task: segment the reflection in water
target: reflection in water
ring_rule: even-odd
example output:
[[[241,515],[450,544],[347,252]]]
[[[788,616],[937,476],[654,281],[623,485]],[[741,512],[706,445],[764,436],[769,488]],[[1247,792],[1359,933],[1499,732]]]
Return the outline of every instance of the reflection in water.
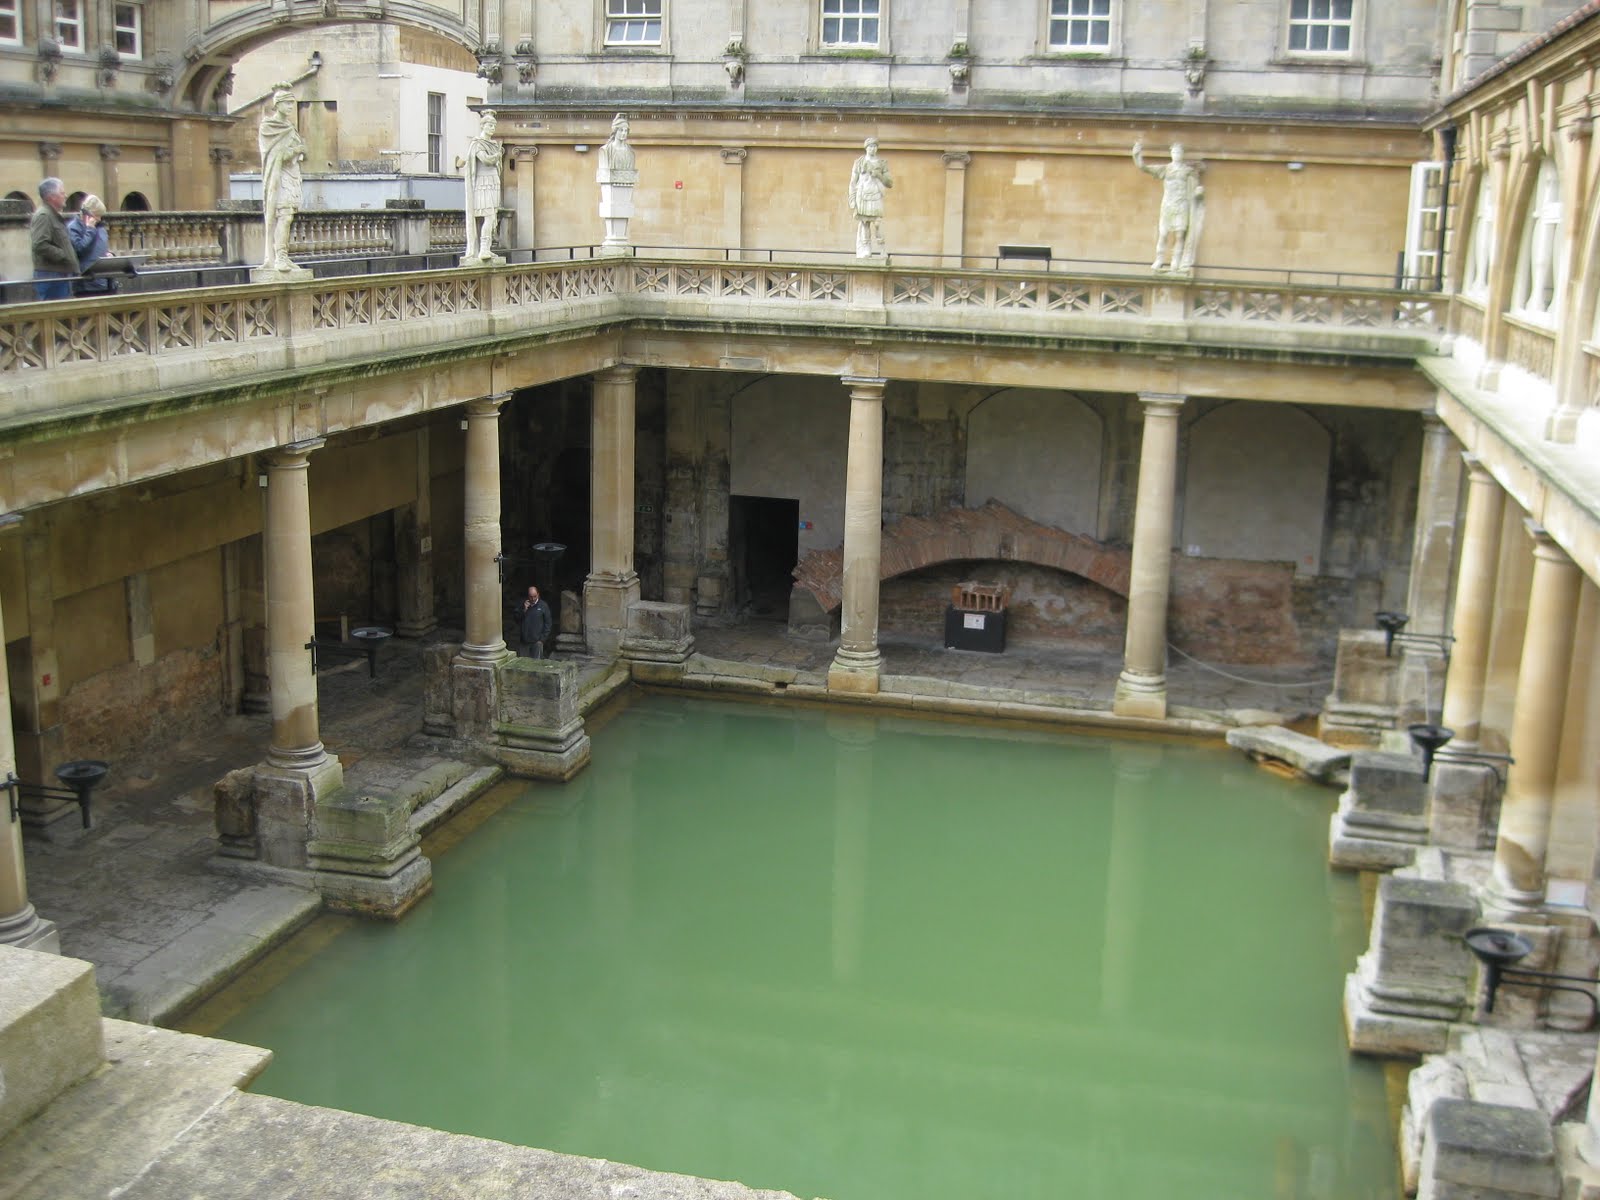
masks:
[[[1321,864],[1330,793],[1269,778],[1225,751],[647,696],[597,734],[593,766],[566,786],[531,786],[437,863],[435,897],[397,926],[358,926],[220,1033],[278,1054],[258,1087],[273,1094],[513,1141],[845,1200],[982,1196],[1358,1200],[1395,1195],[1379,1069],[1345,1055],[1338,1006],[1340,978],[1359,948],[1359,898],[1354,880],[1329,879]]]

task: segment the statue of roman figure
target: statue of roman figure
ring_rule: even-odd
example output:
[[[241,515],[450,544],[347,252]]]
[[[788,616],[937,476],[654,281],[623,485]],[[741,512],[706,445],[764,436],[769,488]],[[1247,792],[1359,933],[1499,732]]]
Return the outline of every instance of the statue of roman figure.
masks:
[[[602,247],[624,247],[629,244],[628,224],[633,212],[633,195],[638,176],[634,149],[629,141],[629,123],[625,115],[619,113],[613,119],[610,139],[600,147],[595,181],[600,185],[599,215],[603,218],[605,231]]]
[[[466,248],[461,262],[494,262],[496,258],[492,251],[493,236],[500,206],[502,144],[494,139],[497,127],[496,113],[487,110],[481,113],[478,134],[469,140],[465,159],[458,158],[455,165],[464,171],[465,195]]]
[[[292,271],[296,269],[288,254],[292,222],[302,200],[301,162],[306,158],[306,144],[296,128],[296,98],[288,83],[279,83],[274,88],[270,103],[263,111],[258,128],[258,143],[261,159],[265,251],[262,268],[275,271]]]
[[[849,208],[857,223],[856,250],[858,258],[886,253],[882,225],[885,203],[885,190],[894,186],[887,163],[878,155],[878,139],[869,137],[864,144],[864,153],[853,164],[848,195]]]
[[[1204,213],[1204,189],[1199,180],[1199,167],[1185,160],[1184,149],[1180,144],[1172,144],[1170,162],[1164,166],[1148,166],[1143,159],[1143,141],[1135,143],[1132,154],[1136,167],[1161,181],[1163,186],[1153,269],[1180,272],[1192,271]]]

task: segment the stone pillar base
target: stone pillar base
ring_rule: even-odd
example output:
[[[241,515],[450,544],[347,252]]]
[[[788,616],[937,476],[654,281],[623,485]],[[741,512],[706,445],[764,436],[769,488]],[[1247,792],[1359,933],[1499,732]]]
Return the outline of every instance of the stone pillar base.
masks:
[[[466,268],[479,268],[505,265],[507,261],[505,257],[491,253],[487,254],[480,254],[470,258],[464,255],[459,259],[458,266]]]
[[[1123,670],[1119,676],[1113,699],[1113,711],[1116,715],[1142,718],[1163,719],[1167,716],[1167,689],[1164,675],[1148,676]]]
[[[254,771],[252,802],[255,815],[255,860],[270,866],[303,869],[308,866],[307,846],[312,838],[314,809],[320,797],[339,791],[343,786],[342,766],[336,757],[328,755],[318,765],[305,769],[280,768],[263,762]]]
[[[1356,748],[1375,748],[1381,743],[1383,734],[1394,729],[1397,721],[1401,659],[1398,654],[1385,655],[1386,637],[1381,631],[1342,629],[1339,634],[1333,690],[1327,698],[1319,722],[1318,738],[1330,744]]]
[[[288,269],[280,269],[268,266],[262,266],[251,269],[250,278],[252,283],[288,283],[309,280],[314,277],[311,269],[296,266]]]
[[[1428,843],[1446,848],[1472,850],[1493,850],[1502,789],[1499,775],[1481,765],[1435,762],[1431,775],[1428,814]]]
[[[0,945],[23,949],[30,949],[41,953],[60,954],[61,950],[58,927],[53,922],[40,918],[32,905],[28,903],[21,911],[6,919],[0,919]]]
[[[1412,864],[1418,846],[1427,842],[1426,793],[1420,761],[1408,756],[1362,752],[1352,755],[1349,786],[1340,798],[1339,808],[1331,820],[1329,862],[1336,868],[1359,870],[1385,870]]]
[[[517,658],[504,667],[500,690],[499,720],[489,753],[513,774],[524,777],[560,781],[568,780],[590,762],[591,746],[578,710],[578,672],[574,663]]]
[[[631,572],[623,578],[592,575],[585,580],[583,598],[583,620],[586,643],[590,654],[612,658],[617,654],[628,627],[628,608],[640,600],[640,584],[637,575]]]
[[[615,240],[608,239],[602,242],[597,251],[597,257],[607,258],[616,257],[630,257],[633,253],[633,247],[625,237]]]
[[[401,637],[412,639],[420,639],[435,631],[438,627],[438,622],[433,616],[410,621],[402,620],[396,623],[396,634]]]
[[[882,663],[881,652],[875,647],[868,651],[849,650],[841,646],[828,670],[827,685],[829,690],[857,694],[877,694],[880,689],[880,678]]]
[[[1416,1200],[1518,1200],[1525,1197],[1552,1200],[1562,1194],[1549,1118],[1539,1110],[1448,1098],[1438,1100],[1429,1111]]]
[[[619,647],[620,656],[633,662],[679,664],[687,660],[694,648],[690,612],[688,605],[649,601],[639,601],[629,605],[627,612],[627,628]]]
[[[495,660],[478,660],[460,653],[451,660],[449,671],[451,716],[455,737],[486,739],[493,736],[499,707],[499,679],[502,666],[517,659],[514,653],[507,651]]]
[[[1369,946],[1345,984],[1345,1016],[1350,1048],[1365,1053],[1400,1056],[1439,1051],[1445,1047],[1450,1023],[1461,1019],[1470,1009],[1470,990],[1475,974],[1475,962],[1460,938],[1477,920],[1477,906],[1466,884],[1388,875],[1380,881]]]
[[[431,890],[431,862],[420,854],[418,837],[410,827],[411,803],[406,798],[389,794],[362,794],[343,786],[317,799],[314,808],[314,837],[307,846],[307,860],[328,908],[370,916],[396,919]]]

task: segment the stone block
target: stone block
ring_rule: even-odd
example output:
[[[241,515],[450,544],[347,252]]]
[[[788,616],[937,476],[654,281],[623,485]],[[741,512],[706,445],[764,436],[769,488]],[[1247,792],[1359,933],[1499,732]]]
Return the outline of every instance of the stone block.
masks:
[[[436,736],[449,737],[455,735],[451,665],[461,649],[461,643],[440,643],[425,644],[421,653],[424,682],[424,706],[423,727],[425,732]]]
[[[683,663],[692,652],[694,643],[690,608],[686,605],[654,601],[636,601],[627,607],[627,625],[619,649],[620,655],[632,661],[669,663]]]
[[[1441,1099],[1433,1105],[1428,1117],[1419,1181],[1418,1200],[1519,1200],[1524,1197],[1551,1200],[1560,1195],[1560,1183],[1555,1164],[1555,1145],[1548,1119],[1539,1111],[1456,1099]]]
[[[1350,758],[1349,782],[1331,822],[1329,862],[1333,867],[1381,870],[1408,865],[1427,836],[1427,790],[1420,760],[1409,756],[1357,750]]]
[[[410,824],[411,798],[387,793],[363,793],[346,787],[318,799],[314,809],[314,837],[307,847],[309,865],[316,873],[316,885],[331,909],[387,918],[399,917],[431,889],[431,862],[420,855],[418,836]]]
[[[1350,764],[1350,752],[1329,746],[1317,739],[1294,732],[1282,726],[1252,726],[1229,729],[1226,735],[1227,744],[1248,754],[1255,760],[1267,759],[1287,765],[1310,779],[1324,781]]]
[[[1344,629],[1339,634],[1333,689],[1326,700],[1319,722],[1319,737],[1330,744],[1345,746],[1376,746],[1383,732],[1394,728],[1398,711],[1401,659],[1398,655],[1385,656],[1385,636],[1381,631]]]
[[[255,858],[257,854],[254,797],[255,767],[246,767],[231,771],[213,785],[214,818],[219,837],[219,853],[227,857]]]
[[[1430,1055],[1421,1065],[1410,1073],[1407,1083],[1407,1100],[1402,1110],[1399,1146],[1404,1191],[1408,1195],[1414,1195],[1418,1187],[1428,1116],[1434,1104],[1441,1099],[1464,1100],[1470,1098],[1468,1080],[1460,1064],[1448,1055]]]
[[[1474,850],[1491,849],[1495,840],[1502,789],[1499,776],[1482,765],[1436,762],[1431,773],[1428,819],[1428,840],[1430,844],[1448,848]]]
[[[458,657],[450,663],[449,674],[451,685],[451,714],[455,736],[470,739],[482,738],[491,735],[498,714],[500,673],[505,662],[488,662]],[[515,656],[508,656],[507,661],[515,661]]]
[[[490,754],[510,772],[518,776],[565,781],[589,763],[590,745],[580,714],[580,687],[577,667],[574,663],[518,658],[502,667],[499,717]]]
[[[1346,981],[1345,1016],[1351,1048],[1365,1053],[1403,1055],[1439,1051],[1445,1047],[1449,1025],[1469,1011],[1476,966],[1461,937],[1476,922],[1479,910],[1467,884],[1390,875],[1380,881],[1369,946]]]
[[[91,964],[39,951],[0,945],[0,1069],[0,1141],[64,1091],[95,1071],[105,1059],[99,997]]]
[[[329,756],[318,767],[306,770],[277,768],[265,763],[258,765],[253,772],[253,798],[256,831],[255,844],[257,860],[270,866],[300,869],[307,865],[306,847],[312,835],[312,815],[319,795],[336,791],[343,786],[342,768],[336,758]],[[233,849],[237,851],[243,847],[235,843]]]

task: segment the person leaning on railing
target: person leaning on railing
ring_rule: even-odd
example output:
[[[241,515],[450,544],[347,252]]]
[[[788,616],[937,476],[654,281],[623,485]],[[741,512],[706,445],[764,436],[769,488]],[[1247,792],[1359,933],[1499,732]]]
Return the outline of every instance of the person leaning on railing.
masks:
[[[69,237],[76,254],[77,270],[81,277],[73,282],[73,293],[77,295],[102,295],[118,291],[117,282],[109,275],[89,276],[90,267],[108,254],[108,236],[104,227],[105,205],[97,196],[89,195],[81,203],[79,212],[67,225]]]
[[[65,201],[65,189],[61,178],[49,177],[40,182],[38,189],[42,204],[33,214],[30,224],[30,242],[36,295],[39,300],[64,299],[70,295],[69,279],[78,273],[78,260],[61,211]]]

